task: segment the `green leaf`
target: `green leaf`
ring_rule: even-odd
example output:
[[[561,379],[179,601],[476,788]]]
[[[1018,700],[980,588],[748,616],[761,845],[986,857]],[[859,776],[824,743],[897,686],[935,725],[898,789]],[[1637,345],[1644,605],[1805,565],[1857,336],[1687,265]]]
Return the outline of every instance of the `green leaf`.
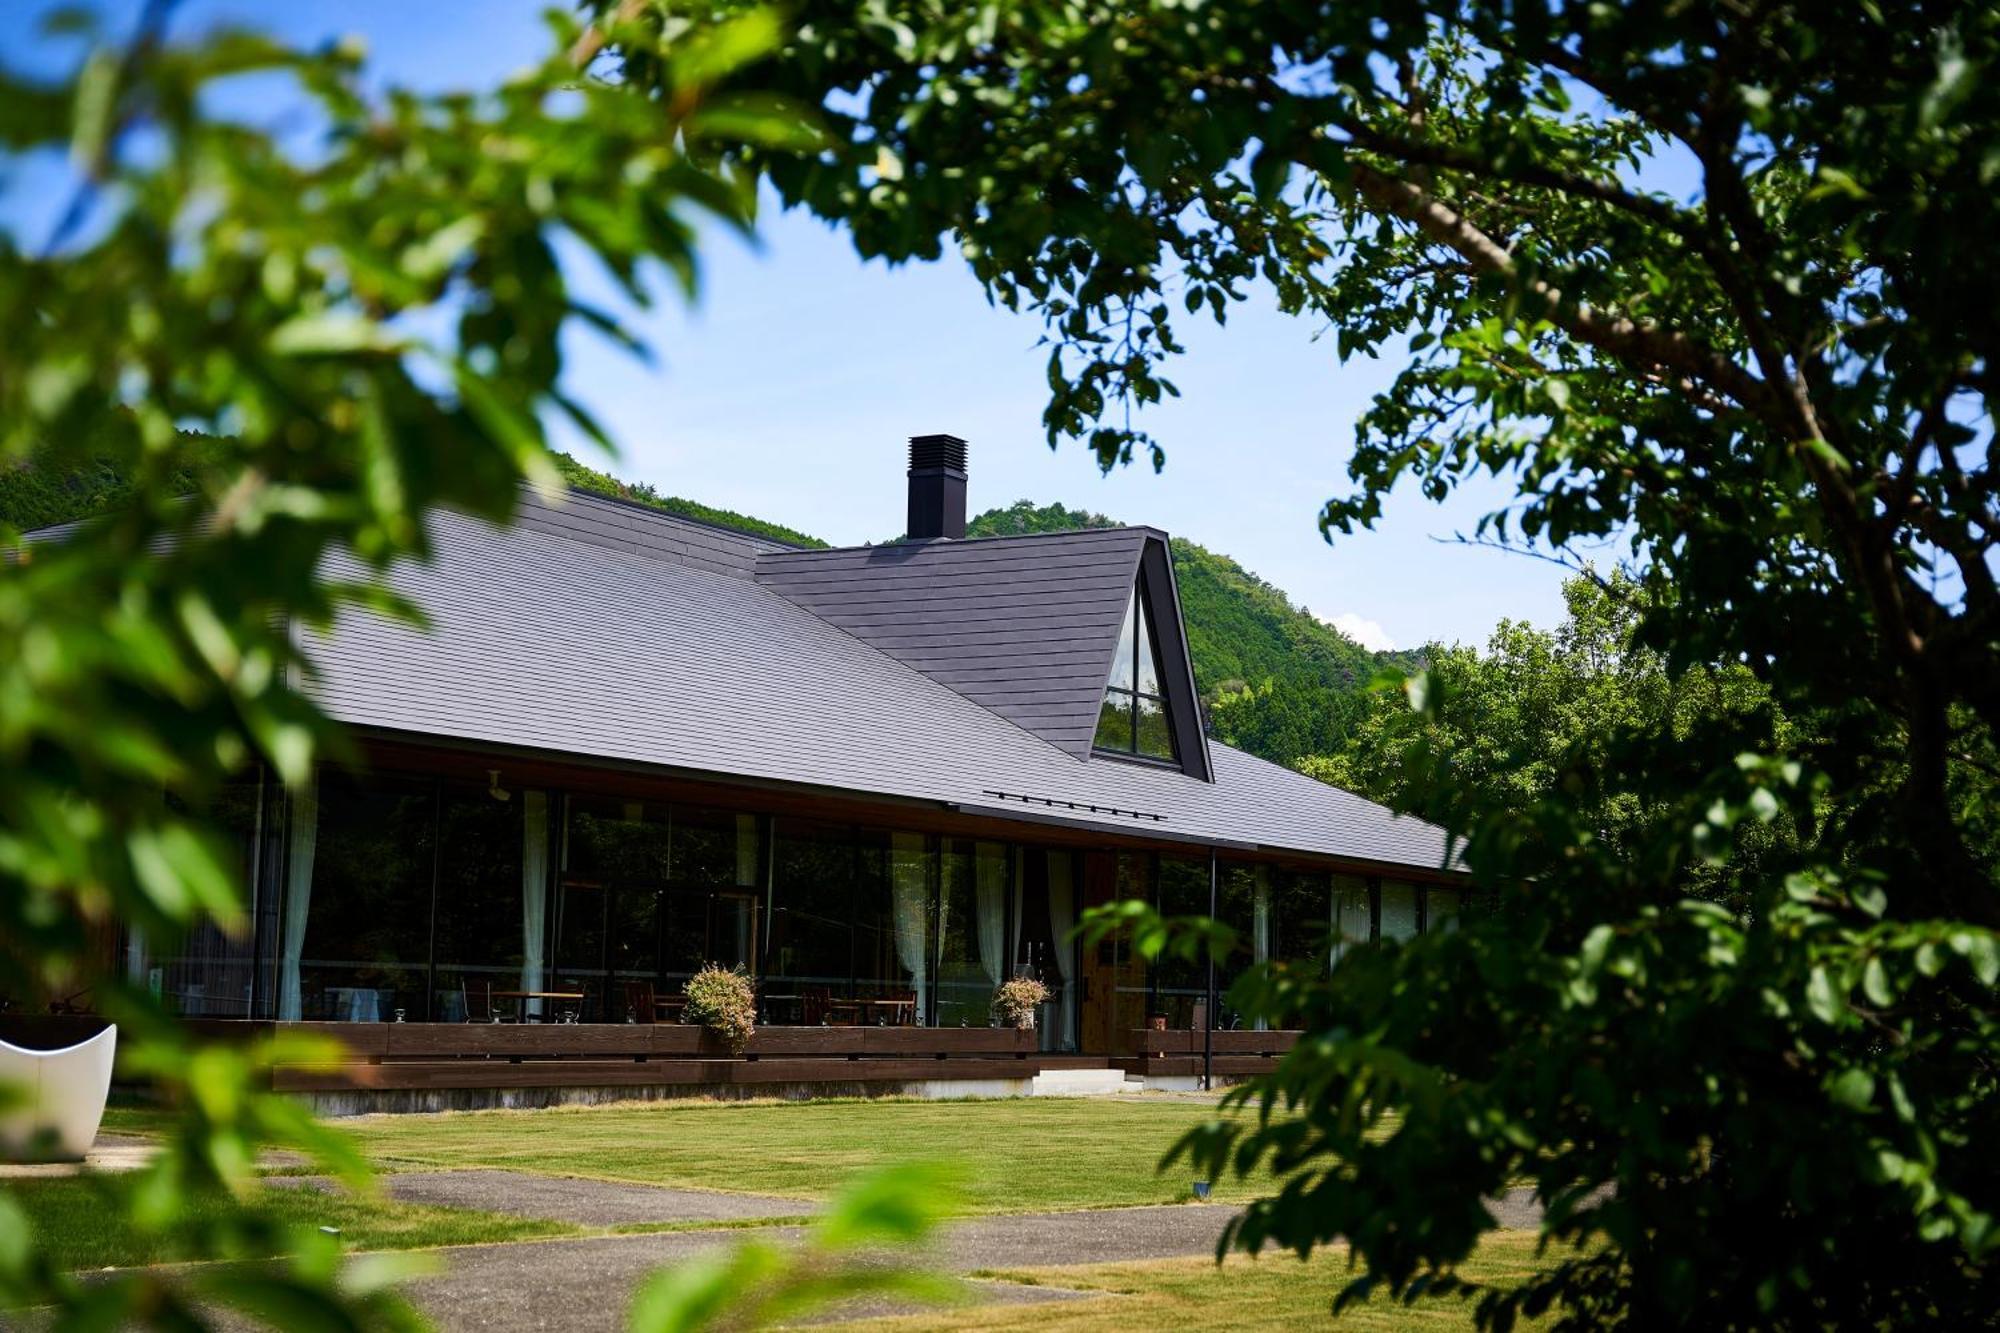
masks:
[[[1871,1003],[1880,1008],[1887,1008],[1893,1004],[1893,993],[1890,987],[1887,971],[1879,957],[1870,957],[1863,969],[1863,991]]]
[[[364,315],[351,312],[329,311],[295,317],[275,327],[268,340],[271,350],[279,355],[292,356],[344,355],[358,353],[397,353],[408,349],[410,343]]]
[[[448,272],[476,245],[486,231],[486,220],[472,213],[436,230],[420,242],[414,243],[402,252],[401,266],[408,276],[421,282],[432,281]]]
[[[1823,1023],[1836,1024],[1847,1011],[1825,967],[1816,965],[1811,971],[1806,991],[1807,1005],[1810,1012]]]
[[[1873,1100],[1876,1079],[1870,1071],[1860,1068],[1849,1068],[1838,1074],[1828,1086],[1828,1094],[1835,1104],[1852,1111],[1865,1111]]]

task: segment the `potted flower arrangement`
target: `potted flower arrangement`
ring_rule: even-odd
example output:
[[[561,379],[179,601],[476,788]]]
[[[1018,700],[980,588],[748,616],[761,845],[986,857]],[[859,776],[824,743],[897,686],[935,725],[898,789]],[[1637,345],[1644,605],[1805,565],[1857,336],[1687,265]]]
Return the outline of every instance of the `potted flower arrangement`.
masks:
[[[1005,982],[996,990],[992,1004],[993,1011],[1002,1024],[1024,1030],[1031,1030],[1035,1027],[1037,1007],[1049,1001],[1049,991],[1040,981],[1032,977],[1016,977]]]
[[[718,1040],[733,1054],[741,1054],[755,1030],[756,1003],[753,982],[742,971],[709,964],[691,976],[683,986],[686,1002],[682,1015],[685,1022],[699,1025]]]

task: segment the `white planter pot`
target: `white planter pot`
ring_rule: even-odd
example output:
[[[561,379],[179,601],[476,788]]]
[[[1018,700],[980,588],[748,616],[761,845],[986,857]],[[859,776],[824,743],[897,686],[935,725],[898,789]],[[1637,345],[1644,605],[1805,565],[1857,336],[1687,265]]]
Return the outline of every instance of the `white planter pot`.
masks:
[[[18,1096],[0,1107],[0,1159],[11,1161],[44,1160],[82,1161],[95,1140],[107,1100],[116,1050],[115,1024],[83,1042],[60,1050],[40,1051],[25,1049],[0,1040],[0,1081]]]

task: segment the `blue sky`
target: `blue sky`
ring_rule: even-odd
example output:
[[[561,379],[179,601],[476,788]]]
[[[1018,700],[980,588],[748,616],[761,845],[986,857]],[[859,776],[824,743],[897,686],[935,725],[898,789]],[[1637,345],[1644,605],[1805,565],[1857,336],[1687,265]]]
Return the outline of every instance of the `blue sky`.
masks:
[[[1227,554],[1373,645],[1417,646],[1431,640],[1480,643],[1503,616],[1552,625],[1561,617],[1560,570],[1539,561],[1443,542],[1507,495],[1490,486],[1437,507],[1410,491],[1393,498],[1376,530],[1325,544],[1315,525],[1320,502],[1343,490],[1355,419],[1396,368],[1362,360],[1342,366],[1309,324],[1282,316],[1260,295],[1232,312],[1226,328],[1187,324],[1188,354],[1169,370],[1183,395],[1141,419],[1169,454],[1163,474],[1141,464],[1104,477],[1081,444],[1049,450],[1039,420],[1046,393],[1039,321],[992,308],[957,262],[894,269],[858,261],[844,238],[806,216],[767,213],[755,246],[718,232],[704,250],[704,293],[694,309],[668,301],[638,325],[659,356],[650,368],[595,340],[578,339],[569,384],[619,440],[623,457],[608,463],[577,445],[579,456],[662,490],[767,518],[842,544],[884,539],[902,531],[905,437],[944,430],[971,441],[971,505],[977,510],[1027,498],[1089,508],[1126,521],[1151,523]],[[535,3],[421,4],[403,0],[289,0],[277,5],[231,0],[183,0],[174,29],[187,34],[224,18],[254,22],[299,42],[358,33],[383,80],[430,89],[484,85],[540,54],[547,39]],[[44,0],[0,4],[0,54],[18,69],[74,55],[75,46],[47,47],[34,33]],[[0,218],[36,209],[23,180],[0,181]],[[128,29],[137,3],[101,5],[114,32]]]

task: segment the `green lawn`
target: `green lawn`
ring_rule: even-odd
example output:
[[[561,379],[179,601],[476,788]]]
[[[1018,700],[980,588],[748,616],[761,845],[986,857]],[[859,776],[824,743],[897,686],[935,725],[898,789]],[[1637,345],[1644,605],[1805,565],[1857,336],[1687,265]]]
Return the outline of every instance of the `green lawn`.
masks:
[[[1344,1313],[1336,1323],[1328,1316],[1333,1299],[1353,1277],[1344,1247],[1334,1246],[1304,1263],[1287,1255],[1233,1256],[1222,1265],[1203,1258],[996,1271],[978,1276],[1103,1294],[1060,1302],[1012,1306],[992,1305],[841,1324],[854,1333],[915,1333],[919,1330],[1014,1330],[1026,1333],[1120,1333],[1132,1329],[1288,1329],[1324,1325],[1343,1333],[1469,1328],[1471,1304],[1454,1296],[1405,1306],[1380,1298]],[[1496,1232],[1459,1272],[1468,1279],[1503,1286],[1518,1283],[1539,1265],[1532,1233]]]
[[[1212,1110],[1191,1101],[1018,1099],[985,1101],[836,1101],[749,1103],[677,1102],[597,1108],[368,1117],[346,1123],[370,1158],[390,1169],[492,1167],[583,1177],[734,1190],[824,1200],[865,1169],[908,1159],[957,1163],[964,1172],[966,1212],[1044,1211],[1174,1202],[1190,1197],[1190,1175],[1183,1166],[1161,1175],[1156,1164],[1171,1142]],[[1251,1198],[1269,1183],[1217,1181],[1216,1199]]]
[[[469,1210],[402,1203],[386,1199],[295,1189],[268,1190],[268,1210],[280,1223],[296,1227],[334,1227],[353,1250],[404,1249],[585,1234],[585,1229],[560,1222],[518,1218]],[[80,1270],[168,1261],[185,1257],[178,1240],[190,1227],[186,1220],[164,1233],[138,1233],[128,1225],[115,1205],[88,1179],[8,1180],[6,1193],[27,1212],[32,1230],[63,1269]]]
[[[808,1200],[826,1199],[870,1167],[911,1160],[955,1163],[963,1175],[967,1212],[1037,1211],[1173,1202],[1189,1196],[1188,1171],[1156,1172],[1159,1157],[1177,1137],[1214,1110],[1198,1101],[1161,1098],[1144,1100],[848,1101],[724,1103],[696,1101],[549,1110],[364,1117],[339,1123],[382,1170],[497,1168],[602,1179],[768,1193]],[[989,1276],[1096,1293],[1056,1304],[980,1307],[852,1326],[899,1330],[972,1328],[1103,1331],[1132,1328],[1289,1328],[1323,1321],[1335,1295],[1352,1276],[1337,1246],[1304,1263],[1284,1256],[1234,1257],[1220,1268],[1206,1258],[1002,1271]],[[276,1192],[279,1207],[300,1223],[338,1226],[351,1249],[403,1248],[587,1233],[578,1227],[381,1201]],[[113,1228],[79,1182],[36,1182],[23,1198],[68,1265],[79,1267],[171,1257],[170,1247]],[[1467,1327],[1469,1306],[1450,1298],[1407,1308],[1380,1301],[1346,1315],[1343,1326],[1364,1330]],[[1463,1272],[1488,1282],[1514,1282],[1536,1265],[1533,1234],[1498,1233]],[[108,1115],[107,1128],[129,1133],[158,1132],[160,1113],[132,1107]],[[1218,1181],[1215,1198],[1238,1202],[1269,1186],[1268,1181]]]

